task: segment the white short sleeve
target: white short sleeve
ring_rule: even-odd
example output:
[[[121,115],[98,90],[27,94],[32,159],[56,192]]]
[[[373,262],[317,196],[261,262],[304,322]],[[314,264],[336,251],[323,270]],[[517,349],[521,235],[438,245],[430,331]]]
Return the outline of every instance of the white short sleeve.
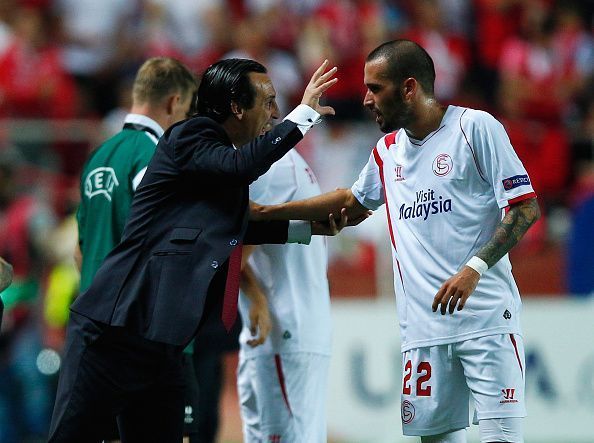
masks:
[[[291,201],[297,189],[297,185],[295,171],[295,166],[290,152],[271,166],[269,171],[260,177],[250,185],[249,190],[250,199],[255,202],[265,205],[273,205]]]
[[[384,204],[384,191],[379,169],[378,165],[375,159],[373,151],[368,162],[361,172],[358,179],[352,187],[351,190],[356,199],[365,207],[371,210],[375,210]]]
[[[470,117],[470,121],[462,122],[464,128],[467,124],[473,125],[468,129],[470,134],[469,142],[476,155],[483,179],[487,180],[492,186],[499,208],[505,208],[516,201],[535,196],[534,190],[527,172],[514,150],[503,125],[488,113],[475,111],[474,115]]]

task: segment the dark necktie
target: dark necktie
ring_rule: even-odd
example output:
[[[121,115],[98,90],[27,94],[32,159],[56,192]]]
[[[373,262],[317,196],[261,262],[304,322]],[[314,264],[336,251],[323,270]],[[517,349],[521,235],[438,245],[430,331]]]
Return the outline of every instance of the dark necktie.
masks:
[[[242,256],[242,243],[239,243],[232,251],[229,258],[227,278],[226,283],[223,302],[222,314],[221,319],[228,333],[236,321],[237,315],[237,309],[239,285],[240,280]]]

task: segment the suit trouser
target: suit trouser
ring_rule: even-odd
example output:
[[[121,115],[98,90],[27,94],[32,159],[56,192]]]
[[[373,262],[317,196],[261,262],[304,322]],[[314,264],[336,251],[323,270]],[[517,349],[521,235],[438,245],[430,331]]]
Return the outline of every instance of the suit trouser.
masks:
[[[64,360],[59,379],[57,396],[50,428],[49,443],[91,443],[100,442],[106,428],[116,414],[122,443],[159,442],[178,442],[182,440],[184,413],[184,384],[182,360],[182,348],[155,342],[128,333],[123,328],[111,327],[93,321],[73,312],[68,327]]]

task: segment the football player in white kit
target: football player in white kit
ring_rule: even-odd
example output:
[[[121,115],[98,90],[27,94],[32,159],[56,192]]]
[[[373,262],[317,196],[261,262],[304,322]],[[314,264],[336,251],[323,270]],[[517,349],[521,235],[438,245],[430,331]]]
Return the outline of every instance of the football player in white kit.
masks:
[[[423,443],[457,443],[466,441],[466,428],[469,424],[468,399],[472,394],[482,442],[523,442],[522,419],[526,414],[524,399],[524,351],[520,326],[521,300],[512,275],[508,253],[540,215],[535,194],[526,171],[513,149],[502,125],[486,112],[454,106],[443,106],[435,100],[433,89],[435,73],[433,61],[423,48],[410,40],[396,40],[379,45],[366,59],[364,78],[367,89],[364,105],[372,111],[381,130],[387,134],[376,145],[367,164],[351,189],[342,189],[300,202],[251,209],[255,219],[324,219],[328,213],[346,208],[349,218],[386,203],[393,258],[394,280],[402,342],[403,369],[401,415],[404,435],[419,435]]]
[[[331,342],[330,303],[327,276],[327,254],[325,237],[313,236],[308,246],[297,244],[254,246],[249,262],[257,282],[266,296],[271,317],[272,329],[267,340],[261,346],[248,327],[255,322],[250,318],[252,304],[242,292],[239,301],[239,309],[244,325],[241,335],[237,385],[243,426],[244,441],[248,443],[269,442],[321,443],[327,441],[326,409],[328,376]],[[317,196],[321,192],[316,178],[306,161],[293,149],[273,165],[269,171],[250,185],[250,199],[261,204],[275,204]],[[244,246],[244,254],[249,247]]]

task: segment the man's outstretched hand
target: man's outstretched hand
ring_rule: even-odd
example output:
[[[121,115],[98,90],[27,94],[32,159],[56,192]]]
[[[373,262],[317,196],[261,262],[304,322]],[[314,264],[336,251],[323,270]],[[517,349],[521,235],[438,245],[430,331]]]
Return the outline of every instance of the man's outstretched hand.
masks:
[[[335,115],[335,110],[329,106],[321,106],[319,102],[321,95],[339,80],[331,77],[337,72],[336,66],[327,71],[326,70],[329,64],[328,60],[325,60],[319,68],[313,74],[305,90],[301,103],[309,106],[321,115]]]

